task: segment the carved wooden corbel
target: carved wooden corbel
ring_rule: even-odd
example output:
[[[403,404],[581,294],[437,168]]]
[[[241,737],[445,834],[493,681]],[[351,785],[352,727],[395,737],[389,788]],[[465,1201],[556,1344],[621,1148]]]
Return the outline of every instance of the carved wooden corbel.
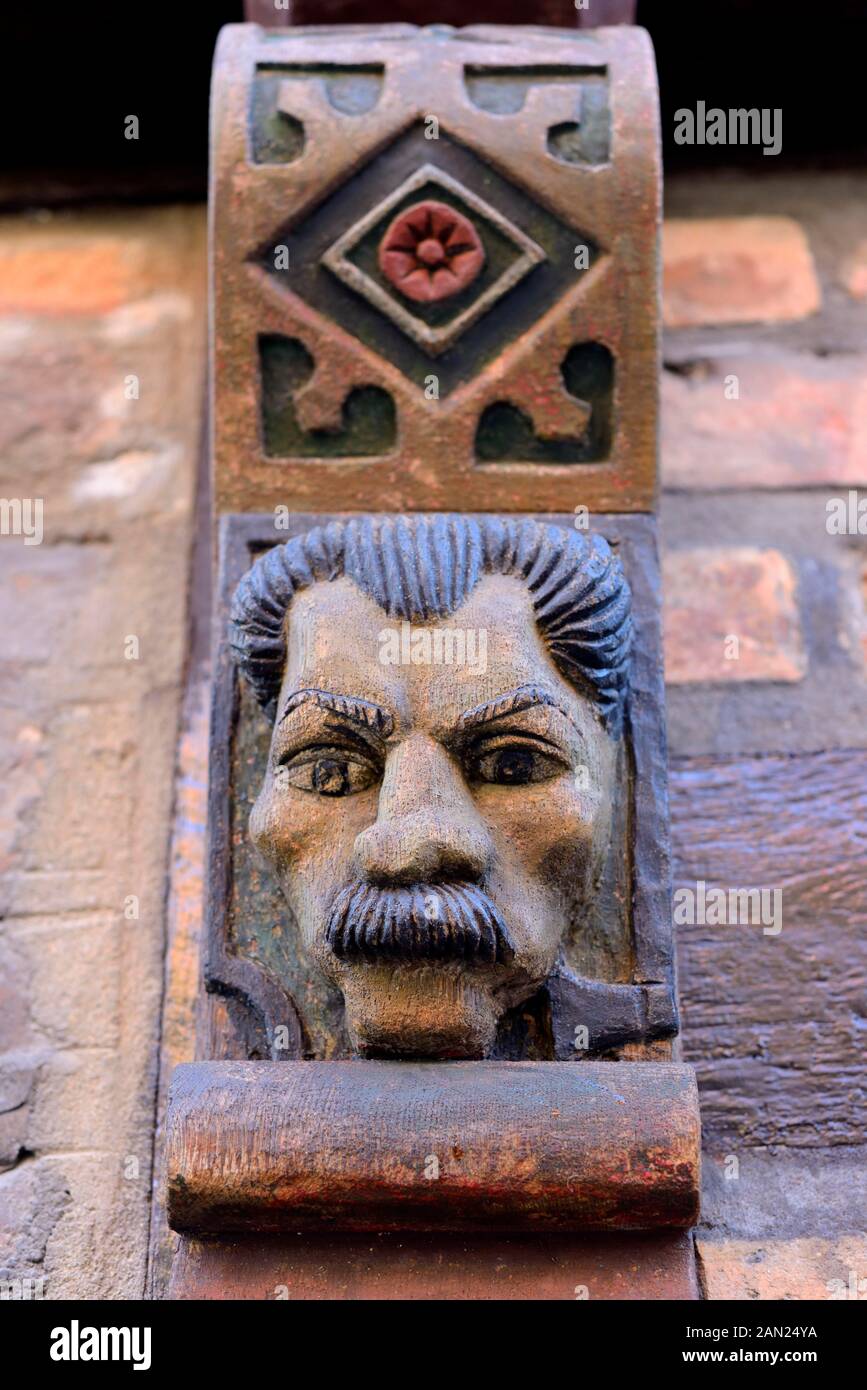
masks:
[[[215,63],[212,130],[213,470],[220,552],[210,757],[209,888],[200,1060],[175,1074],[167,1128],[169,1217],[182,1236],[172,1281],[176,1297],[237,1297],[242,1268],[249,1298],[289,1284],[297,1297],[489,1296],[495,1269],[509,1269],[510,1296],[574,1297],[573,1287],[594,1284],[594,1296],[696,1296],[688,1229],[698,1214],[699,1126],[694,1075],[676,1059],[677,1011],[671,931],[664,711],[656,539],[659,183],[657,102],[652,54],[644,32],[391,26],[270,31],[246,24],[224,30]],[[429,1256],[461,1237],[459,1293],[431,1271]],[[561,1278],[544,1273],[544,1236],[556,1240]],[[384,1237],[375,1259],[357,1241],[373,1231]]]

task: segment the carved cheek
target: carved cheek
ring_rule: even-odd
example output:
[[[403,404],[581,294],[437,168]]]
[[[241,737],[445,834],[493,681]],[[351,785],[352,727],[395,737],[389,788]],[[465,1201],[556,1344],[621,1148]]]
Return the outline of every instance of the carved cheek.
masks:
[[[269,774],[250,813],[249,832],[252,842],[280,871],[289,868],[300,870],[321,860],[329,866],[329,878],[339,877],[342,861],[350,862],[356,837],[376,816],[376,789],[345,798],[325,798],[283,787]]]
[[[316,798],[288,792],[269,774],[251,811],[249,823],[249,832],[251,840],[267,859],[279,867],[294,864],[311,850],[317,836],[322,833],[322,810]]]
[[[281,813],[281,804],[283,800],[270,775],[268,775],[252,808],[249,820],[249,835],[253,845],[272,862],[294,857],[297,852],[298,824],[295,819]]]
[[[568,874],[586,862],[600,809],[600,798],[596,787],[581,787],[571,774],[529,787],[507,800],[497,818],[499,830],[523,870],[533,877],[547,875],[556,865],[558,876]]]

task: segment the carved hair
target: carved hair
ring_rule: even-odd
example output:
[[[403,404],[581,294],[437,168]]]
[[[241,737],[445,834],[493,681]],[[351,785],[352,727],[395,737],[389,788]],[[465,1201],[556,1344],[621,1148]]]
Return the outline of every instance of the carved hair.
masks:
[[[630,591],[619,560],[603,538],[539,522],[501,517],[469,517],[453,514],[420,514],[400,517],[372,516],[317,527],[273,548],[257,560],[238,585],[230,614],[230,640],[235,660],[266,708],[278,695],[286,656],[285,617],[294,593],[304,588],[345,575],[381,606],[388,616],[423,623],[455,612],[486,573],[519,577],[531,593],[537,625],[557,666],[571,683],[589,694],[611,734],[620,734],[631,632]]]

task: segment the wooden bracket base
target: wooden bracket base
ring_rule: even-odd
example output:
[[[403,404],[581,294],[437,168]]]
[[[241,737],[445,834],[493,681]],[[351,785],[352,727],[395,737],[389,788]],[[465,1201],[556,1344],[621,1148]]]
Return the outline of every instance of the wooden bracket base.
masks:
[[[689,1228],[697,1218],[700,1158],[698,1097],[693,1069],[673,1063],[372,1062],[222,1063],[185,1064],[176,1069],[169,1102],[167,1159],[169,1219],[174,1229],[191,1233],[332,1231],[584,1231]]]
[[[170,1221],[183,1233],[173,1272],[172,1297],[184,1299],[465,1299],[698,1298],[688,1227],[698,1214],[700,1150],[698,1102],[693,1071],[684,1065],[658,1063],[408,1063],[404,1062],[200,1063],[177,1067],[169,1105],[167,1160]]]
[[[358,1044],[336,994],[314,979],[275,887],[250,852],[249,811],[267,761],[266,726],[221,643],[216,664],[210,781],[209,919],[199,1057],[218,1058],[178,1069],[171,1094],[167,1144],[169,1220],[181,1236],[171,1280],[174,1298],[692,1298],[698,1295],[689,1229],[699,1210],[699,1116],[693,1071],[668,1060],[677,1026],[670,915],[663,698],[653,516],[657,488],[659,155],[657,98],[651,44],[640,30],[610,27],[592,33],[502,26],[326,28],[227,27],[216,52],[212,107],[213,467],[215,514],[223,521],[220,636],[232,590],[261,553],[331,514],[467,512],[548,518],[571,532],[593,526],[620,556],[634,596],[634,634],[626,731],[613,780],[612,833],[588,922],[520,1016],[504,1019],[482,1062],[343,1061]]]

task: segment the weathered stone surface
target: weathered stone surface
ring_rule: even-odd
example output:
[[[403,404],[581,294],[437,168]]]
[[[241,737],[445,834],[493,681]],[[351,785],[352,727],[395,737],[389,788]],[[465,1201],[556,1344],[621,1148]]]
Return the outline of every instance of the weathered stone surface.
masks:
[[[827,486],[853,486],[867,482],[867,357],[857,355],[823,358],[807,353],[736,354],[707,357],[662,372],[662,474],[664,487],[687,490]]]
[[[74,1167],[76,1160],[36,1159],[28,1155],[12,1170],[0,1175],[0,1280],[44,1280],[43,1291],[45,1297],[52,1297],[46,1259],[52,1239],[69,1207],[71,1194],[66,1165]],[[71,1267],[70,1289],[75,1287],[75,1269]]]
[[[663,559],[665,665],[668,684],[715,683],[766,680],[798,681],[805,673],[805,660],[795,593],[795,577],[785,557],[777,551],[738,547],[671,550]]]
[[[199,443],[204,357],[204,217],[198,208],[0,222],[0,421],[1,495],[42,500],[44,536],[40,545],[10,534],[0,544],[7,635],[0,671],[0,759],[7,793],[0,828],[0,888],[3,964],[17,999],[0,1072],[30,1063],[27,1100],[12,1113],[7,1156],[14,1166],[0,1178],[3,1270],[13,1280],[34,1269],[47,1279],[47,1297],[138,1297],[143,1293],[150,1194],[155,1073],[162,979],[164,893],[179,696],[186,646],[186,599],[192,502]]]
[[[705,1296],[711,1299],[748,1300],[867,1299],[867,1239],[862,1235],[847,1235],[832,1239],[767,1239],[759,1243],[735,1240],[720,1242],[698,1239],[697,1248]]]
[[[666,219],[663,236],[663,319],[667,327],[797,320],[818,311],[822,299],[811,250],[803,230],[792,218],[755,216],[681,219]]]
[[[39,1058],[32,1055],[8,1053],[0,1061],[0,1172],[15,1165],[24,1152],[30,1124],[30,1101],[39,1064]]]
[[[706,1142],[702,1171],[702,1207],[699,1237],[712,1241],[743,1240],[758,1243],[766,1239],[827,1238],[857,1230],[862,1223],[859,1218],[867,1205],[867,1153],[862,1145],[821,1148],[789,1147],[757,1148],[741,1143],[735,1135],[718,1133]]]
[[[29,1025],[27,1003],[29,988],[29,975],[23,953],[20,948],[6,938],[0,941],[0,1054],[17,1050],[29,1041]]]
[[[168,1228],[166,1217],[166,1188],[163,1179],[166,1101],[174,1066],[195,1060],[195,1007],[200,981],[200,946],[204,910],[208,767],[208,734],[210,697],[209,664],[203,660],[191,674],[184,702],[182,735],[179,741],[168,897],[165,972],[152,1205],[148,1297],[165,1297],[177,1238]],[[198,634],[207,633],[209,593],[203,584],[193,595],[194,615],[202,624]],[[202,548],[207,558],[207,541]]]
[[[841,278],[843,286],[854,299],[861,300],[867,298],[867,237],[864,237],[844,261],[841,271]]]
[[[171,264],[173,246],[157,244],[150,230],[155,218],[145,216],[136,227],[122,214],[102,214],[80,216],[48,215],[7,222],[0,243],[0,313],[4,315],[92,316],[105,314],[162,289],[175,278]],[[185,217],[182,210],[179,217],[175,214],[179,226]]]

